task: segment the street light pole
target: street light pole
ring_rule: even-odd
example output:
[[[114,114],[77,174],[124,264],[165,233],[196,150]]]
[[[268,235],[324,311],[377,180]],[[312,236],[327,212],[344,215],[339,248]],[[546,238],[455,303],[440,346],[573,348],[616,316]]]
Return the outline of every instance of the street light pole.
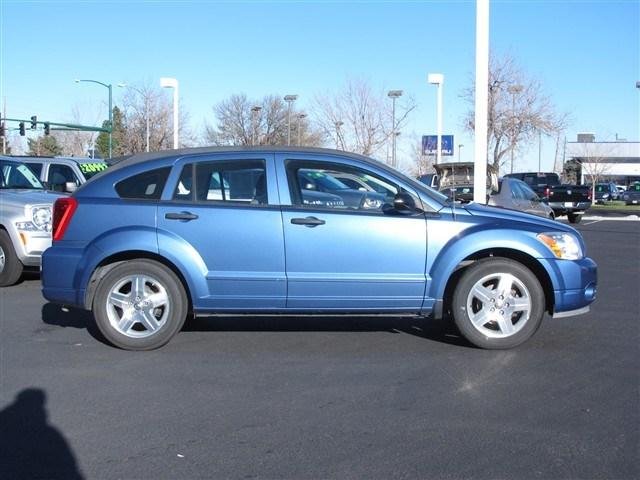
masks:
[[[442,93],[444,78],[444,74],[432,73],[428,75],[428,82],[431,84],[437,85],[437,149],[436,164],[441,164],[442,151],[441,153],[442,148],[441,144],[442,138],[442,120],[443,112],[442,97]]]
[[[251,108],[252,116],[252,145],[255,145],[256,138],[257,122],[257,117],[262,108],[261,106],[255,106]]]
[[[77,83],[84,82],[95,83],[103,86],[108,89],[108,109],[109,107],[108,122],[109,133],[108,142],[108,154],[110,159],[112,156],[112,142],[113,120],[112,97],[112,85],[101,82],[96,80],[86,79],[76,79],[75,82]]]
[[[169,77],[161,77],[160,80],[160,84],[162,88],[173,88],[173,148],[178,150],[179,146],[179,104],[178,106],[179,98],[179,84],[177,79]]]
[[[396,99],[403,95],[403,90],[392,90],[388,92],[388,97],[392,98],[392,167],[397,167],[396,154],[396,134],[395,111],[395,103]]]
[[[458,163],[460,163],[461,159],[461,151],[464,146],[463,144],[459,144],[458,147]]]
[[[290,119],[291,113],[292,103],[295,102],[298,97],[298,95],[293,94],[291,95],[285,95],[284,100],[288,103],[288,107],[287,122],[288,126],[287,145],[290,145],[291,129],[291,123]]]
[[[297,126],[298,146],[302,145],[301,138],[301,120],[307,117],[308,116],[304,113],[300,113],[297,117]]]
[[[508,87],[508,91],[512,96],[512,122],[513,120],[512,130],[515,130],[515,99],[517,94],[521,93],[523,89],[523,85],[515,84],[517,85],[512,85]],[[512,138],[510,166],[510,173],[513,173],[514,163],[514,150],[515,146],[513,144],[514,139],[514,135],[512,133]]]

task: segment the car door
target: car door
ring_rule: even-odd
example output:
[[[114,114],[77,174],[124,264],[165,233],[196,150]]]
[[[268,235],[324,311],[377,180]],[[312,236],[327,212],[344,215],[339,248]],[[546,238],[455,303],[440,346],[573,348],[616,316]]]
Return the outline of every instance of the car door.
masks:
[[[382,174],[354,161],[303,155],[288,156],[283,154],[276,158],[282,208],[288,293],[287,298],[287,309],[300,310],[320,309],[342,311],[372,310],[376,311],[419,310],[423,302],[425,289],[426,223],[424,215],[419,209],[400,214],[379,195],[371,199],[364,198],[358,207],[348,206],[346,202],[319,202],[305,197],[304,190],[300,184],[298,171],[302,169],[324,175],[334,172],[352,173],[377,177]],[[420,207],[420,200],[414,192],[383,176],[384,181],[412,199]],[[331,193],[340,196],[340,189]]]
[[[56,191],[65,192],[69,191],[67,188],[67,183],[72,183],[78,186],[82,183],[78,176],[70,166],[64,164],[52,162],[48,165],[47,182],[49,188]]]
[[[206,296],[197,300],[198,307],[219,310],[281,310],[285,308],[286,298],[283,233],[272,155],[239,156],[230,154],[225,156],[208,156],[179,160],[168,182],[174,188],[169,197],[160,203],[158,210],[158,239],[160,252],[175,249],[175,245],[187,245],[185,250],[202,261],[208,291]]]

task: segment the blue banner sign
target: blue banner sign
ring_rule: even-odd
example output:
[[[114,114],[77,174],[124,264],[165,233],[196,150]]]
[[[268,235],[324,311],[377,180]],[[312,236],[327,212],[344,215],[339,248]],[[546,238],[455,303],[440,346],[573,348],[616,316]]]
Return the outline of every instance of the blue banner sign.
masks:
[[[426,135],[422,137],[422,150],[424,155],[437,155],[437,135]],[[441,152],[443,156],[454,156],[454,135],[441,135]]]

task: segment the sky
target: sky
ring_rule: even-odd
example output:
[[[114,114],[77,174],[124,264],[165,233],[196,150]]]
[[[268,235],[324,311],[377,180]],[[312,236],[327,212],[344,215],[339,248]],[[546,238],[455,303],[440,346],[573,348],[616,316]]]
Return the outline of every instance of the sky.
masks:
[[[443,133],[455,135],[454,145],[463,144],[459,159],[473,162],[473,138],[463,129],[463,118],[469,107],[460,95],[472,83],[475,65],[475,1],[249,1],[227,2],[205,1],[22,1],[0,0],[0,97],[6,104],[6,117],[72,122],[74,108],[81,110],[83,122],[98,125],[107,117],[107,90],[93,83],[76,84],[74,78],[92,79],[114,84],[114,105],[125,92],[115,84],[152,84],[164,76],[177,78],[180,86],[180,105],[189,113],[191,130],[201,134],[206,123],[214,124],[213,107],[233,94],[243,93],[253,100],[269,95],[299,94],[296,107],[304,111],[318,94],[339,91],[348,79],[363,79],[384,96],[389,89],[400,89],[418,105],[400,136],[398,159],[408,159],[411,141],[423,135],[436,133],[436,89],[426,81],[428,73],[443,73]],[[640,0],[576,1],[490,1],[490,47],[493,55],[511,55],[529,77],[539,80],[558,111],[570,114],[567,141],[574,141],[578,132],[594,132],[597,140],[640,140],[640,90],[634,86],[640,78]],[[539,145],[537,141],[516,155],[517,170],[537,169]],[[542,170],[553,168],[556,140],[542,137]]]

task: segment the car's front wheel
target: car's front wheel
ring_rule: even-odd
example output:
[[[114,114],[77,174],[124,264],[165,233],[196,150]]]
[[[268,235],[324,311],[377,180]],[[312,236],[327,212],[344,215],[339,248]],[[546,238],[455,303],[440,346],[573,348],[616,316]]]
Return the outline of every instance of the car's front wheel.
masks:
[[[545,310],[545,298],[543,290],[536,276],[527,268],[520,263],[509,259],[492,257],[478,261],[467,269],[462,276],[454,292],[451,308],[456,325],[464,337],[478,347],[490,349],[503,349],[515,347],[530,338],[539,327]]]
[[[8,233],[4,230],[0,230],[0,287],[10,286],[16,283],[21,277],[23,270],[23,265],[18,258]]]
[[[114,345],[127,350],[151,350],[163,346],[181,329],[188,312],[188,303],[186,294],[181,282],[173,272],[160,263],[150,260],[143,259],[120,263],[112,268],[101,280],[97,288],[93,304],[93,312],[98,327],[107,340]]]

